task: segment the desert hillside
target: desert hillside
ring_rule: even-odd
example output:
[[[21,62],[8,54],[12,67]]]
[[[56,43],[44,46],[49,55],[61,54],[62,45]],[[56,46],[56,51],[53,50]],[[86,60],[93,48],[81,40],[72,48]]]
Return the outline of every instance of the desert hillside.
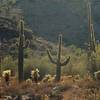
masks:
[[[25,19],[34,32],[38,34],[38,36],[44,36],[42,37],[47,38],[50,40],[55,41],[55,39],[59,33],[63,33],[64,37],[64,41],[65,41],[67,45],[70,44],[74,44],[82,47],[84,43],[84,41],[87,41],[88,33],[89,33],[88,29],[87,10],[87,4],[86,0],[22,0],[24,1],[17,0],[17,6],[23,9],[23,13],[25,17]],[[96,37],[99,41],[100,33],[100,27],[99,29],[100,24],[99,21],[100,15],[99,11],[100,3],[98,0],[90,0],[92,7],[92,17],[94,25],[95,33],[96,33]],[[52,36],[53,34],[53,38]]]

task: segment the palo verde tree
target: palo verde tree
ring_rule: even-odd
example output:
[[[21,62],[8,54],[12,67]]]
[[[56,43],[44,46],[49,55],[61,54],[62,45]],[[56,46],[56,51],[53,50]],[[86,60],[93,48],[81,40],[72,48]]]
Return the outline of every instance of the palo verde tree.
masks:
[[[23,48],[24,36],[24,21],[22,19],[20,22],[20,26],[19,39],[19,45],[18,49],[19,47],[18,58],[18,78],[20,83],[24,78],[23,69],[24,55],[23,56],[24,52],[23,54],[24,46]]]
[[[61,62],[61,58],[62,44],[62,35],[60,33],[59,38],[59,47],[58,51],[57,60],[56,61],[53,59],[49,50],[47,50],[47,53],[50,60],[53,64],[56,64],[56,75],[55,79],[56,81],[60,81],[61,75],[61,66],[65,66],[67,63],[68,65],[68,63],[70,59],[70,57],[68,58],[63,62]]]
[[[94,72],[98,71],[97,70],[96,59],[96,43],[94,29],[92,19],[91,9],[91,5],[89,1],[90,0],[88,0],[87,4],[88,10],[88,20],[89,34],[88,47],[88,52],[87,53],[88,57],[89,69],[90,72],[93,78]]]

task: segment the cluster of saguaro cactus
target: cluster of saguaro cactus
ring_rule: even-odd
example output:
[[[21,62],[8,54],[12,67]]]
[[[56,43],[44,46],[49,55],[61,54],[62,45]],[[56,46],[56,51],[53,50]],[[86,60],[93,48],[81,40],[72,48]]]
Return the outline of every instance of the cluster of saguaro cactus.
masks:
[[[61,62],[61,56],[62,42],[62,35],[59,35],[59,46],[57,60],[56,61],[54,60],[53,59],[49,50],[47,50],[47,53],[50,60],[53,64],[56,64],[56,75],[55,80],[58,81],[60,80],[61,76],[61,66],[63,66],[67,64],[69,62],[70,58],[71,57],[67,58],[64,62]]]
[[[20,22],[20,28],[19,41],[19,46],[18,59],[18,78],[20,83],[22,81],[24,76],[23,71],[23,64],[24,60],[23,53],[23,46],[24,32],[24,21],[22,19]]]
[[[91,74],[93,77],[94,72],[98,71],[97,70],[96,61],[95,57],[96,59],[96,46],[95,37],[93,24],[92,19],[91,10],[91,6],[89,1],[87,2],[88,12],[88,19],[89,33],[89,37],[88,50],[88,58],[90,65],[89,63],[90,67],[89,69]]]

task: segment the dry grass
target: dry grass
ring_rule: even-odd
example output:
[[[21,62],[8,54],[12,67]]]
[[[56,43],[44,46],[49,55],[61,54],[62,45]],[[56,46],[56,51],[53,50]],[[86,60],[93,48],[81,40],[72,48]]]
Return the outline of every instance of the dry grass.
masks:
[[[29,84],[31,83],[26,83],[25,81],[20,84],[15,80],[17,79],[14,79],[11,81],[9,86],[6,86],[5,82],[2,80],[0,83],[0,96],[8,95],[12,96],[17,95],[23,95],[27,94],[36,95],[46,95],[50,94],[51,89],[57,86],[62,86],[62,90],[61,91],[58,95],[62,95],[64,97],[63,100],[77,100],[75,99],[80,100],[100,100],[100,82],[98,82],[91,80],[86,80],[84,79],[74,82],[72,78],[69,78],[65,76],[63,77],[62,78],[60,82],[52,82],[48,83],[48,82],[45,83],[41,82],[37,84],[35,83]]]
[[[31,93],[44,94],[49,93],[50,89],[56,85],[53,83],[42,83],[44,82],[38,83],[31,83],[33,84],[28,83],[30,84],[26,83],[26,81],[23,82],[19,84],[18,81],[14,80],[13,80],[11,81],[9,86],[6,85],[4,81],[3,80],[0,84],[0,86],[1,92],[0,90],[0,95],[15,95],[22,94]]]

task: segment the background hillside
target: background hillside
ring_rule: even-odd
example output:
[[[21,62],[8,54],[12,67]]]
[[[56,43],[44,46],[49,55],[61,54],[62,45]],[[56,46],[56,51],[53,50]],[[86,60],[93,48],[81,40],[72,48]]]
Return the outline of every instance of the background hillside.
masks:
[[[32,28],[33,32],[37,33],[37,35],[42,36],[47,39],[55,41],[56,38],[58,33],[60,33],[60,32],[64,34],[64,40],[66,44],[71,45],[69,44],[74,44],[82,47],[84,45],[82,45],[87,39],[88,34],[87,19],[87,13],[86,0],[17,0],[17,6],[21,8],[23,10],[26,22],[28,23],[31,28]],[[94,22],[96,36],[99,40],[100,37],[100,33],[99,35],[100,30],[99,26],[100,24],[99,17],[100,19],[99,7],[100,9],[100,4],[99,0],[91,0],[92,6],[92,14]]]

